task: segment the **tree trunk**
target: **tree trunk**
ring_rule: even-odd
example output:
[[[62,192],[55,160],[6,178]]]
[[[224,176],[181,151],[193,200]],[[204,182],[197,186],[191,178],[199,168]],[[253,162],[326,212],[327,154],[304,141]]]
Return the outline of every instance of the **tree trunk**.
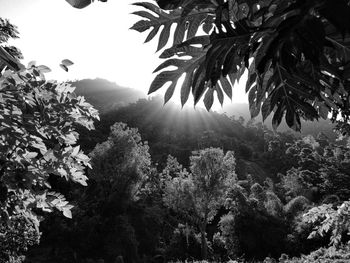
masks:
[[[208,255],[207,247],[206,232],[206,224],[202,224],[204,225],[200,228],[201,236],[201,254],[202,260],[206,260]]]

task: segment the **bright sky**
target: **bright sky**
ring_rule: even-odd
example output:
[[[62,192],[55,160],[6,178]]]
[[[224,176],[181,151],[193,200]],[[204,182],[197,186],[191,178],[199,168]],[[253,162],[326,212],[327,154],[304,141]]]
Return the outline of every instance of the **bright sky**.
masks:
[[[101,77],[113,81],[122,86],[140,89],[147,93],[150,84],[154,76],[152,72],[161,62],[156,51],[156,40],[143,45],[147,33],[140,33],[128,29],[139,19],[130,13],[140,8],[131,5],[134,0],[110,0],[106,3],[96,2],[84,9],[74,9],[64,0],[0,0],[0,17],[7,18],[18,27],[21,38],[10,43],[20,48],[25,58],[25,64],[32,60],[50,67],[53,72],[49,74],[48,78],[63,80]],[[233,102],[247,102],[243,86],[239,85],[234,88],[233,97]],[[74,64],[67,73],[58,66],[61,60],[66,58],[72,60]],[[157,94],[163,94],[164,90]],[[175,94],[176,98],[180,96]]]

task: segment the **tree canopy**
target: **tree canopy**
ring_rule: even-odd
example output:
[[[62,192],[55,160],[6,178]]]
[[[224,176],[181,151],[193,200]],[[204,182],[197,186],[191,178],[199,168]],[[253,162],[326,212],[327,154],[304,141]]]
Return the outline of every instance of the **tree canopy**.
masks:
[[[235,183],[236,179],[235,168],[235,161],[234,152],[228,151],[225,155],[222,150],[218,148],[208,148],[196,152],[190,157],[191,163],[190,169],[191,173],[189,173],[178,164],[176,160],[171,157],[167,159],[167,165],[163,172],[166,176],[165,180],[164,195],[164,201],[167,206],[188,216],[190,215],[190,221],[195,222],[199,229],[201,234],[201,240],[202,258],[207,259],[207,252],[206,229],[207,225],[214,217],[225,201],[226,193],[230,186]]]

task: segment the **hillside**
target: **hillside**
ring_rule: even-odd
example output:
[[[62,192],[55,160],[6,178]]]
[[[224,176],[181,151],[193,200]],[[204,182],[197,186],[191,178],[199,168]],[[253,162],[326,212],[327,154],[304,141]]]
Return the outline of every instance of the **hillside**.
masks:
[[[136,102],[139,99],[147,97],[142,91],[130,88],[120,86],[113,82],[103,79],[97,78],[95,79],[83,79],[72,83],[76,88],[76,93],[83,96],[93,105],[98,109],[101,114],[105,114],[106,113],[128,105],[130,103]],[[321,131],[332,141],[336,140],[337,136],[333,131],[334,124],[333,126],[329,120],[324,120],[322,119],[317,122],[308,122],[302,121],[302,128],[301,133],[294,132],[288,127],[284,121],[283,121],[278,129],[279,132],[292,132],[295,136],[304,135],[311,135],[316,136]],[[225,105],[217,111],[220,114],[224,113],[229,117],[234,116],[237,120],[241,115],[246,121],[250,120],[250,116],[248,104],[244,103],[233,103]],[[270,115],[264,123],[268,128],[272,130],[271,120],[272,118]],[[179,115],[187,115],[188,112],[192,106],[186,106]],[[160,101],[159,105],[160,109],[167,111],[168,105],[163,107]],[[257,122],[261,122],[262,118],[260,114],[255,120]],[[203,112],[203,109],[197,107],[197,110]],[[174,105],[169,107],[179,108]]]
[[[97,78],[95,79],[85,79],[77,81],[72,83],[76,88],[75,92],[79,95],[83,96],[102,113],[104,113],[127,105],[132,102],[134,102],[141,98],[145,98],[145,94],[142,91],[130,88],[120,86],[115,83],[104,79]]]
[[[284,119],[278,129],[279,132],[288,132],[286,131],[292,132],[295,136],[303,135],[313,135],[315,138],[321,130],[331,141],[336,141],[337,135],[333,131],[334,125],[328,120],[320,119],[319,121],[309,122],[302,120],[302,128],[300,133],[295,132],[288,127]],[[225,112],[229,116],[234,116],[237,120],[241,115],[246,121],[250,120],[249,104],[243,103],[235,103],[233,104],[227,104],[222,107],[218,112]],[[270,115],[265,121],[264,123],[268,128],[272,130],[272,116]],[[260,113],[259,116],[255,118],[255,122],[262,122],[262,117]]]

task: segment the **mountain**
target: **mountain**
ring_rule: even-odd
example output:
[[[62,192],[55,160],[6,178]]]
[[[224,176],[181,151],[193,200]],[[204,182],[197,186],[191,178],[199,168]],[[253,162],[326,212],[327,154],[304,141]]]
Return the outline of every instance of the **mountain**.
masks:
[[[145,98],[146,96],[142,91],[135,89],[120,86],[113,82],[99,78],[95,79],[85,79],[73,82],[72,81],[72,85],[76,87],[76,94],[84,96],[88,102],[98,109],[100,113],[105,113],[112,110],[128,105],[128,104],[136,101],[141,98]]]

